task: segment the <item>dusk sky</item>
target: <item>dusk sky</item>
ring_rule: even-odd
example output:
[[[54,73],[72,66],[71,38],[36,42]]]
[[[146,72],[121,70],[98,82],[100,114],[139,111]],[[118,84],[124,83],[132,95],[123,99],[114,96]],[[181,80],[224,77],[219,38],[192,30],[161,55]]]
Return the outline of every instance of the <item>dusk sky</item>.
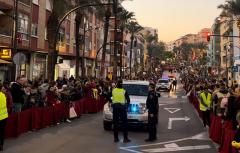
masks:
[[[221,10],[216,7],[220,4],[224,4],[225,0],[135,0],[129,1],[129,0],[123,3],[124,7],[129,11],[135,12],[136,18],[139,23],[143,26],[147,26],[155,28],[158,28],[159,32],[159,39],[168,42],[176,39],[186,34],[191,33],[196,33],[203,28],[210,28],[213,23],[214,19],[220,14]]]

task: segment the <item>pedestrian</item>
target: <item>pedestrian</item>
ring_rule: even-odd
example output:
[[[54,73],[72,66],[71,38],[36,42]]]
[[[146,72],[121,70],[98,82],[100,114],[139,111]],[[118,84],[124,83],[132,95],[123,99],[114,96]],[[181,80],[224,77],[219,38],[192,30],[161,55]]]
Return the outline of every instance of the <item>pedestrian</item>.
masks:
[[[117,85],[117,86],[112,92],[112,100],[110,97],[110,103],[112,103],[113,113],[113,117],[114,135],[114,142],[119,142],[118,134],[119,128],[119,122],[121,119],[123,130],[124,139],[123,142],[126,143],[131,142],[131,141],[128,137],[128,133],[127,111],[128,105],[130,104],[130,100],[129,96],[127,92],[122,86],[122,80],[118,80]]]
[[[23,105],[25,100],[24,99],[26,92],[25,94],[24,87],[25,83],[26,85],[27,79],[23,76],[19,76],[18,78],[17,76],[16,82],[14,82],[11,86],[11,92],[13,100],[13,112],[21,112],[22,110]]]
[[[172,85],[173,83],[173,87],[172,91],[175,91],[176,92],[177,85],[177,81],[178,80],[174,79]]]
[[[159,106],[158,101],[158,97],[155,90],[155,86],[154,84],[150,84],[149,89],[149,91],[147,99],[146,104],[148,111],[148,131],[149,135],[148,139],[144,140],[147,142],[151,142],[156,140],[157,138],[156,134],[157,132],[157,128],[156,128],[158,120],[158,110]]]
[[[210,128],[210,109],[212,101],[212,96],[210,92],[209,92],[207,87],[205,87],[201,86],[200,89],[202,92],[200,94],[200,109],[202,113],[204,127],[206,127],[208,125]]]
[[[6,97],[2,90],[3,88],[2,84],[0,84],[0,151],[3,151],[4,139],[5,129],[7,122],[8,115],[7,104]]]

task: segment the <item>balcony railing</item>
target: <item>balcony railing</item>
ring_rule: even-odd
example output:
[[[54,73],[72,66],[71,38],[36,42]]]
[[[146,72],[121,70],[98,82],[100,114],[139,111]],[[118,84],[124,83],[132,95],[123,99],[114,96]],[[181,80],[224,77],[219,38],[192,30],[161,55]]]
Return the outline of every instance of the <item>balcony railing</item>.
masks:
[[[30,6],[31,2],[30,0],[19,0],[19,2],[21,2],[25,4]]]
[[[12,34],[11,30],[3,29],[5,28],[0,28],[0,35],[2,35],[11,36]]]

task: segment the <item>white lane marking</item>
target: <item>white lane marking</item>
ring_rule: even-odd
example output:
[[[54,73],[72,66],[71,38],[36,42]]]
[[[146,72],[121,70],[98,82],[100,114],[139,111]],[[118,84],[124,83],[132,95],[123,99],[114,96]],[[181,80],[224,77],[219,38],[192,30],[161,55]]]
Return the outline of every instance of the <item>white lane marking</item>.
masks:
[[[206,135],[206,132],[201,132],[203,133],[200,133],[196,135],[189,137],[179,139],[175,140],[168,141],[156,143],[151,144],[139,145],[125,147],[121,147],[119,148],[123,150],[135,148],[146,147],[160,145],[173,143],[189,140],[197,140],[195,139],[200,140],[204,140],[208,141],[210,139],[198,139],[200,135]]]
[[[169,118],[168,127],[168,129],[172,129],[172,127],[173,121],[185,121],[186,122],[190,120],[190,118],[186,116],[183,118]]]
[[[159,104],[159,108],[161,106],[167,105],[169,104]]]
[[[181,108],[164,108],[165,110],[172,114],[177,112],[181,110]]]
[[[192,146],[187,146],[181,147],[176,144],[177,143],[171,143],[173,144],[168,144],[164,146],[166,148],[159,148],[151,149],[143,150],[144,152],[153,153],[169,152],[183,151],[194,150],[199,150],[208,149],[212,148],[208,145],[204,145]]]

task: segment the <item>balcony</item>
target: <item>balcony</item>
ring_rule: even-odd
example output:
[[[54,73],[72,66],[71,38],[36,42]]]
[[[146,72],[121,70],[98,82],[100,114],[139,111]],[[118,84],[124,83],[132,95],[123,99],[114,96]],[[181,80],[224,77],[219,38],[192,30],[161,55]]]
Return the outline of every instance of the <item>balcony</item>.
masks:
[[[30,6],[31,2],[30,0],[20,0],[18,1],[26,5]]]

